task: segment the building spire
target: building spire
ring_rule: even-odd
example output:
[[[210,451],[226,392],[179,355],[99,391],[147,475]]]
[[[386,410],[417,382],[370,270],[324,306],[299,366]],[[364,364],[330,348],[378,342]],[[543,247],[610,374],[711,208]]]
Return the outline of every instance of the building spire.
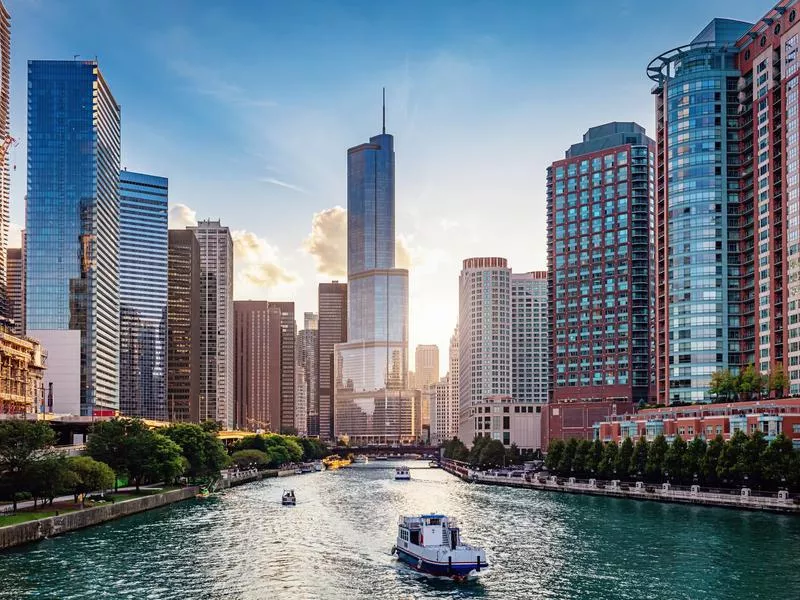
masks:
[[[383,95],[382,116],[382,132],[385,136],[386,131],[385,127],[386,119],[386,112],[385,91],[385,87],[383,87]]]

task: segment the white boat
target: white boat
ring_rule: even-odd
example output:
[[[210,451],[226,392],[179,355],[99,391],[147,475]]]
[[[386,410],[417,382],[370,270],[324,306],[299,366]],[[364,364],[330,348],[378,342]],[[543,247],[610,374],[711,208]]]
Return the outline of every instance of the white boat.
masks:
[[[313,467],[315,471],[319,472],[324,470],[324,465],[322,461],[318,460],[313,463]]]
[[[410,475],[410,471],[408,467],[402,465],[395,468],[395,480],[409,480],[411,479]]]
[[[366,464],[368,461],[368,457],[362,454],[363,455],[358,455],[353,458],[353,464]]]
[[[460,529],[456,520],[441,514],[425,514],[418,516],[400,516],[396,544],[392,551],[402,560],[418,570],[433,575],[450,577],[460,580],[477,574],[488,566],[485,550],[465,543],[460,540]]]
[[[302,473],[310,473],[314,471],[314,465],[311,463],[303,463],[300,465],[300,469]]]
[[[301,466],[294,469],[294,474],[298,474],[298,475],[303,473]]]
[[[282,497],[282,504],[285,506],[296,506],[296,498],[294,490],[284,490]]]
[[[388,459],[386,456],[382,455],[376,455],[374,458],[375,461],[388,461]]]
[[[428,465],[430,469],[431,468],[440,468],[438,461],[431,460]]]

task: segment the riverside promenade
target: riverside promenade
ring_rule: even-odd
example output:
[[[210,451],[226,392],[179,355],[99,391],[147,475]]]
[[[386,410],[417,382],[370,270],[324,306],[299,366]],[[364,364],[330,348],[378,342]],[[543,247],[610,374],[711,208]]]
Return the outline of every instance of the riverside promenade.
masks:
[[[512,477],[500,474],[495,475],[473,470],[463,464],[448,460],[442,460],[441,465],[444,470],[470,483],[523,488],[548,492],[555,492],[612,497],[650,501],[701,505],[746,510],[793,514],[800,515],[800,497],[790,495],[784,491],[771,495],[756,494],[750,488],[743,488],[726,492],[702,490],[701,486],[694,485],[687,488],[673,486],[669,483],[653,484],[594,479],[580,480],[572,477],[566,479],[553,476],[531,475],[524,477]]]

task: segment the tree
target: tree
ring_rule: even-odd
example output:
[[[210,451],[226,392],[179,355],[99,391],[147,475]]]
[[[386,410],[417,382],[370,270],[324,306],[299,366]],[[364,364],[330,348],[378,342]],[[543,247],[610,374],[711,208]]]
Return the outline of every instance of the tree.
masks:
[[[688,445],[686,453],[684,457],[684,470],[686,479],[694,482],[696,477],[702,476],[703,470],[702,468],[703,460],[707,452],[707,445],[704,439],[700,437],[695,437]]]
[[[547,454],[545,458],[544,465],[547,470],[552,473],[555,473],[563,455],[565,448],[565,444],[563,440],[558,439],[550,442]]]
[[[727,402],[736,392],[737,386],[737,380],[728,369],[721,369],[712,373],[709,391],[719,401]]]
[[[770,391],[775,393],[776,397],[780,398],[785,395],[785,391],[789,384],[787,373],[782,363],[777,363],[771,371],[769,377],[769,381],[768,386]]]
[[[737,390],[741,397],[745,399],[752,399],[753,395],[759,393],[762,388],[762,379],[760,374],[756,370],[752,363],[744,368],[739,375],[737,385]]]
[[[742,477],[745,477],[749,485],[760,485],[762,481],[762,457],[768,446],[768,442],[765,440],[763,432],[757,430],[750,435],[743,445],[737,461],[737,470]]]
[[[265,468],[269,466],[270,458],[266,453],[258,450],[242,450],[236,452],[231,456],[232,462],[240,468],[245,468],[254,465],[258,468]]]
[[[461,440],[455,437],[445,444],[444,457],[462,462],[466,461],[469,455],[469,451]]]
[[[660,480],[663,476],[664,468],[664,462],[668,449],[668,445],[663,434],[659,434],[650,445],[648,451],[646,467],[647,480],[654,481]]]
[[[481,454],[484,448],[491,440],[491,438],[482,436],[476,436],[473,441],[473,443],[468,456],[468,462],[472,465],[479,465]]]
[[[326,456],[328,452],[328,448],[320,440],[313,438],[304,437],[299,439],[303,452],[303,460],[308,461],[317,460]]]
[[[148,447],[148,459],[145,463],[143,475],[151,481],[162,481],[169,483],[174,481],[188,469],[188,462],[181,452],[181,447],[166,436],[151,431]],[[137,492],[139,488],[138,482],[141,478],[137,482]]]
[[[612,478],[616,479],[615,474],[616,465],[619,452],[618,444],[614,441],[606,443],[601,459],[598,464],[598,474],[601,478],[608,479]]]
[[[95,423],[91,428],[86,448],[87,455],[108,465],[117,475],[124,474],[133,477],[130,468],[130,464],[137,465],[145,458],[141,455],[139,441],[145,438],[151,432],[141,419],[117,418],[109,421]]]
[[[634,450],[634,446],[630,437],[626,437],[620,446],[615,466],[616,471],[619,478],[624,479],[628,477],[630,473],[630,467]]]
[[[222,423],[208,419],[203,421],[200,425],[203,430],[209,433],[218,434],[222,429]]]
[[[556,467],[558,473],[564,476],[569,476],[572,472],[574,456],[575,456],[577,450],[578,442],[576,438],[571,438],[566,444],[560,460]]]
[[[719,462],[725,446],[725,442],[722,436],[718,434],[714,439],[709,442],[704,456],[701,462],[701,470],[704,480],[708,483],[716,483],[719,479],[718,468],[719,470]]]
[[[603,443],[599,438],[594,440],[589,454],[587,458],[586,467],[587,473],[593,476],[597,473],[598,468],[603,455],[604,447]]]
[[[82,503],[85,507],[85,497],[89,492],[96,491],[103,491],[113,486],[116,478],[112,469],[104,463],[93,459],[87,456],[77,456],[69,459],[69,468],[73,475],[72,481],[73,485],[72,490],[77,503],[79,496],[83,496]]]
[[[585,476],[588,471],[587,466],[587,462],[592,449],[592,443],[588,440],[583,440],[579,441],[572,464],[574,474],[579,477]]]
[[[740,471],[741,464],[739,460],[740,456],[747,441],[747,435],[741,430],[737,430],[728,442],[725,444],[720,456],[717,467],[717,474],[719,478],[726,482],[737,483],[741,480],[742,473]]]
[[[490,439],[488,443],[484,445],[479,458],[479,464],[483,467],[499,467],[503,466],[505,455],[505,446],[498,440]]]
[[[512,443],[506,451],[506,464],[510,465],[514,465],[521,464],[522,458],[520,451],[518,447],[515,443]]]
[[[762,459],[763,478],[767,483],[774,487],[796,486],[798,482],[798,465],[800,465],[800,453],[794,450],[792,440],[780,432],[764,452]]]
[[[685,477],[684,464],[684,460],[687,450],[687,444],[680,435],[677,435],[667,450],[663,464],[663,468],[665,475],[669,474],[668,477],[679,482],[684,481]]]
[[[217,477],[220,471],[227,464],[228,458],[224,447],[215,434],[207,432],[199,425],[187,423],[176,423],[160,431],[178,445],[189,464],[187,475],[192,478],[211,476]]]
[[[71,469],[67,458],[62,453],[53,453],[33,462],[27,470],[25,476],[27,483],[26,487],[34,498],[34,508],[39,497],[44,505],[47,501],[52,504],[54,498],[63,491],[71,489],[74,484],[75,476]]]
[[[641,436],[635,445],[633,453],[631,457],[631,461],[629,470],[629,474],[640,478],[644,476],[647,471],[648,443],[645,436]]]
[[[26,482],[26,474],[35,462],[43,459],[48,455],[55,440],[55,433],[48,423],[41,421],[29,421],[25,419],[8,419],[0,422],[0,477],[6,480],[7,490],[13,505],[13,510],[17,511],[17,495],[24,490]]]

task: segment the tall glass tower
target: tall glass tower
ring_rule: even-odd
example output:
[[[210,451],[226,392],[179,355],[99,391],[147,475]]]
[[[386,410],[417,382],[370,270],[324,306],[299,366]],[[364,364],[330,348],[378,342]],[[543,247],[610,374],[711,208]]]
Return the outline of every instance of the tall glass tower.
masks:
[[[97,61],[30,61],[28,65],[28,154],[26,224],[26,254],[28,267],[26,277],[27,328],[30,335],[39,339],[48,350],[49,371],[65,375],[63,379],[54,382],[55,407],[68,406],[86,416],[119,409],[119,185],[120,163],[120,108],[100,72]],[[79,381],[76,386],[68,367],[78,353],[80,357]]]
[[[168,271],[168,180],[162,177],[126,171],[120,173],[120,409],[123,414],[161,420],[167,420],[166,391],[166,359]]]
[[[421,422],[418,396],[407,389],[408,355],[408,270],[395,268],[395,171],[393,137],[385,133],[385,121],[383,131],[368,142],[348,149],[348,342],[336,346],[334,359],[335,379],[334,416],[334,432],[336,437],[344,436],[364,442],[412,441],[418,436]]]

